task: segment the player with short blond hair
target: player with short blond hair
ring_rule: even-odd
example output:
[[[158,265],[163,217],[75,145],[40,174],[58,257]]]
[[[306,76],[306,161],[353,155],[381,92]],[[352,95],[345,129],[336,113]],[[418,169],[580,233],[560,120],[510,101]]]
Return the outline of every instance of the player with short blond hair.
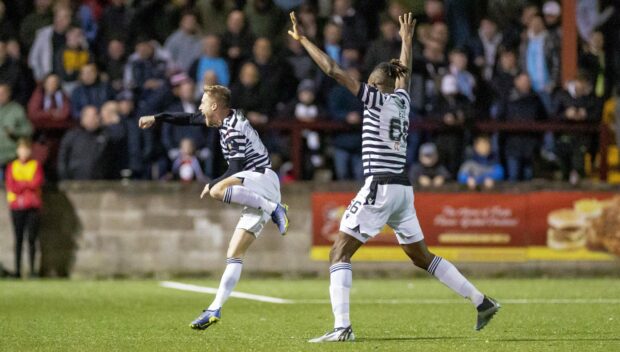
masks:
[[[205,125],[209,127],[218,128],[222,152],[229,165],[226,172],[206,185],[200,197],[207,195],[226,203],[233,203],[245,206],[230,242],[227,253],[227,264],[216,297],[209,307],[189,325],[194,329],[203,330],[220,320],[222,306],[239,280],[243,263],[242,259],[249,247],[260,234],[266,222],[270,219],[277,225],[281,234],[285,235],[289,225],[287,213],[288,207],[281,203],[280,185],[278,176],[271,168],[271,163],[268,152],[256,132],[240,110],[230,108],[231,93],[229,89],[223,86],[204,86],[204,91],[198,113],[162,113],[155,115],[140,117],[139,128],[149,128],[159,122],[163,122],[181,125]]]

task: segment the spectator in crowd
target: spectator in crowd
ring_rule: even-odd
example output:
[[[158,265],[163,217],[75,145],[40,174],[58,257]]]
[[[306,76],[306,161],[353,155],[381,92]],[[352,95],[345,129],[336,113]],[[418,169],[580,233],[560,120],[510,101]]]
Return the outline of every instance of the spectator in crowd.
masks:
[[[28,116],[34,127],[39,130],[42,129],[55,128],[66,129],[71,126],[71,104],[67,95],[62,91],[59,76],[55,74],[49,74],[35,90],[28,104]]]
[[[439,157],[441,161],[447,168],[451,175],[456,175],[461,164],[465,140],[465,132],[466,124],[470,114],[468,110],[469,103],[467,98],[459,92],[457,78],[451,75],[447,75],[443,77],[441,84],[441,95],[435,104],[431,113],[432,119],[437,119],[442,127],[434,136],[434,140],[438,147]]]
[[[53,14],[51,10],[52,6],[53,0],[34,0],[34,11],[26,16],[22,21],[20,25],[20,41],[25,48],[30,48],[35,40],[35,36],[38,30],[52,24],[53,20]]]
[[[331,144],[334,148],[333,160],[335,173],[337,180],[349,180],[351,179],[359,181],[363,180],[363,171],[361,157],[361,133],[358,131],[337,133],[333,136]],[[329,91],[327,103],[329,115],[333,120],[344,122],[353,129],[360,129],[362,121],[362,112],[363,108],[359,100],[342,85],[336,85]],[[361,80],[361,72],[356,68],[352,67],[346,70],[350,77],[359,81]]]
[[[87,105],[81,110],[80,126],[72,129],[67,132],[62,139],[59,151],[57,168],[60,180],[90,180],[103,179],[105,172],[109,165],[105,165],[101,162],[106,159],[105,157],[109,150],[108,141],[101,128],[100,116],[96,107],[91,105]]]
[[[172,169],[173,178],[185,182],[190,182],[195,180],[201,182],[207,182],[208,178],[205,176],[196,153],[195,147],[192,139],[186,138],[181,140],[178,148],[179,152],[177,157],[173,160]]]
[[[342,42],[345,47],[358,47],[365,48],[368,37],[368,31],[366,22],[363,16],[357,13],[353,5],[351,0],[334,0],[332,13],[330,17],[330,21],[338,25],[342,30]]]
[[[542,8],[542,11],[546,28],[552,40],[557,41],[558,45],[561,43],[562,37],[561,18],[562,20],[561,11],[561,7],[559,3],[555,0],[551,0],[545,2]]]
[[[44,27],[37,32],[34,42],[30,50],[28,61],[30,67],[34,73],[34,77],[37,82],[41,81],[45,76],[53,70],[54,56],[61,51],[65,43],[65,35],[71,24],[72,16],[72,12],[68,7],[55,7],[54,16],[54,20],[52,25]]]
[[[300,6],[297,12],[298,19],[299,25],[302,29],[302,31],[306,37],[314,41],[317,40],[320,33],[320,29],[317,20],[317,15],[314,8],[310,5],[304,4]]]
[[[124,177],[130,177],[136,179],[142,178],[145,173],[145,168],[146,168],[143,156],[142,141],[143,135],[138,126],[138,120],[135,111],[135,106],[132,92],[129,90],[124,90],[117,94],[116,99],[118,103],[118,111],[121,122],[122,123],[127,134],[127,159],[128,169],[126,174],[122,175]]]
[[[279,8],[273,4],[272,0],[248,0],[244,8],[244,12],[247,16],[249,26],[256,37],[276,38],[283,27],[284,23],[287,19]]]
[[[191,140],[193,149],[196,156],[204,162],[206,172],[213,177],[212,171],[214,159],[213,145],[210,141],[214,140],[210,130],[203,126],[185,126],[169,124],[163,124],[161,134],[161,142],[166,151],[170,164],[178,159],[182,140],[187,139]],[[196,113],[199,109],[194,98],[195,86],[193,82],[187,75],[181,73],[171,77],[172,92],[174,97],[168,106],[162,109],[166,111],[175,112]],[[210,134],[212,138],[206,139]],[[165,174],[164,170],[160,174]]]
[[[86,41],[90,45],[95,44],[95,39],[97,38],[98,28],[98,20],[95,16],[93,9],[88,3],[83,3],[78,6],[76,13],[76,18],[81,28]]]
[[[568,82],[565,90],[559,93],[557,104],[557,113],[560,119],[569,123],[598,122],[601,120],[602,108],[602,101],[594,95],[590,82],[583,76],[579,76],[576,80]],[[559,134],[556,139],[556,149],[560,164],[563,179],[570,182],[572,184],[576,184],[585,174],[585,155],[590,151],[592,142],[592,136],[585,134]]]
[[[7,84],[2,83],[0,86],[0,175],[8,163],[16,157],[16,141],[20,138],[26,138],[32,136],[32,127],[26,116],[24,109],[19,103],[11,100],[11,87]]]
[[[191,66],[197,58],[199,58],[202,52],[200,29],[196,13],[188,12],[182,15],[181,20],[179,24],[179,28],[167,38],[164,47],[171,55],[171,57],[175,62],[179,68],[186,72],[189,72]]]
[[[202,40],[202,47],[203,53],[199,58],[194,61],[189,70],[189,74],[195,81],[197,85],[196,95],[196,99],[202,95],[202,88],[204,85],[204,76],[207,71],[212,70],[217,76],[219,84],[226,86],[230,85],[230,73],[228,65],[225,60],[220,54],[220,40],[218,36],[212,34],[205,36]]]
[[[109,41],[106,53],[99,65],[102,69],[102,78],[105,77],[105,79],[111,86],[115,92],[119,92],[123,90],[124,86],[124,72],[127,60],[126,53],[125,44],[121,41],[117,39],[113,39]]]
[[[161,89],[165,90],[169,69],[170,59],[164,51],[159,48],[157,42],[144,37],[137,40],[135,47],[135,51],[129,58],[125,68],[124,79],[125,87],[133,90],[138,104],[138,108],[149,108],[149,105],[153,105],[151,100],[158,98],[161,93]],[[145,111],[145,113],[150,113],[150,111]]]
[[[468,64],[467,54],[464,50],[458,49],[453,49],[449,55],[449,73],[456,78],[457,88],[459,93],[466,97],[472,104],[476,99],[475,95],[476,81],[473,75],[467,70]]]
[[[548,113],[552,112],[552,95],[560,79],[560,51],[559,44],[549,34],[544,25],[543,19],[539,16],[535,16],[530,21],[527,31],[527,36],[521,46],[521,69],[526,72],[530,78],[533,91],[538,94]]]
[[[286,43],[286,47],[282,55],[282,56],[292,69],[294,76],[297,81],[300,81],[307,78],[312,79],[316,78],[319,73],[311,58],[308,55],[299,42],[295,40],[291,37],[287,35]]]
[[[439,155],[437,147],[434,143],[425,143],[420,146],[419,153],[419,162],[411,166],[408,173],[409,179],[412,184],[423,188],[434,187],[441,187],[451,177],[448,170],[440,161]]]
[[[244,110],[249,121],[254,125],[263,125],[267,123],[269,119],[269,115],[272,111],[268,103],[268,92],[265,87],[261,83],[261,78],[257,66],[251,62],[247,62],[241,68],[238,81],[232,85],[231,90],[232,96],[231,105]]]
[[[500,51],[497,69],[491,82],[491,86],[493,93],[493,97],[494,103],[492,109],[491,115],[495,116],[498,107],[502,100],[510,94],[514,86],[513,83],[515,78],[519,72],[517,56],[515,52],[506,49],[500,50]]]
[[[613,75],[611,73],[606,64],[606,57],[604,49],[604,37],[601,31],[593,31],[587,43],[585,43],[583,52],[579,55],[579,67],[581,71],[583,71],[589,81],[593,84],[595,97],[605,99],[611,95]]]
[[[297,97],[292,103],[285,113],[288,116],[293,116],[297,121],[304,122],[313,122],[323,116],[324,112],[320,106],[316,103],[316,85],[312,80],[306,79],[301,82],[297,88]],[[324,162],[321,152],[321,139],[318,132],[310,130],[303,130],[302,135],[305,140],[306,152],[304,155],[304,170],[303,174],[305,179],[311,179],[315,169],[323,166]]]
[[[540,11],[538,5],[531,3],[527,3],[521,6],[520,17],[518,21],[510,24],[504,29],[504,38],[503,42],[504,46],[510,50],[517,50],[521,46],[522,38],[525,34],[524,33],[530,26],[532,19],[540,15]],[[504,7],[509,6],[509,4],[505,4]],[[501,19],[501,16],[495,18]]]
[[[80,69],[79,83],[73,91],[71,97],[72,115],[75,120],[79,119],[83,108],[90,105],[100,108],[105,102],[112,99],[114,95],[112,89],[107,83],[100,80],[97,66],[93,63],[89,63]]]
[[[497,182],[503,181],[504,175],[504,170],[499,161],[498,157],[492,151],[490,138],[485,135],[480,135],[475,138],[471,157],[466,160],[460,168],[458,174],[458,183],[465,185],[472,190],[481,187],[488,189],[494,188]]]
[[[23,68],[19,61],[9,55],[8,46],[8,42],[1,38],[0,39],[0,83],[4,84],[8,84],[13,92],[13,95],[16,101],[23,104],[27,101],[31,92],[30,85],[30,78],[25,71],[28,68]]]
[[[486,81],[491,81],[495,70],[500,45],[502,42],[503,36],[499,31],[496,23],[492,20],[488,18],[483,18],[480,22],[480,26],[476,36],[471,39],[468,47],[469,55],[469,59],[476,69],[476,73]]]
[[[364,68],[365,72],[370,72],[380,63],[400,56],[401,40],[398,31],[399,29],[397,23],[390,18],[386,18],[382,19],[380,27],[381,37],[371,43],[364,57]]]
[[[105,159],[100,161],[106,166],[103,172],[103,179],[121,179],[122,171],[128,169],[127,142],[127,137],[126,124],[121,120],[119,104],[117,101],[111,100],[102,105],[100,114],[103,133],[108,142],[108,149],[104,156]]]
[[[325,53],[339,65],[343,65],[342,58],[342,53],[343,49],[342,44],[342,27],[334,22],[330,22],[325,25],[323,32],[324,42],[323,46]]]
[[[40,217],[39,212],[42,205],[41,188],[44,181],[44,177],[42,168],[38,161],[30,158],[32,153],[30,141],[25,139],[20,139],[17,144],[17,159],[8,165],[6,171],[6,184],[7,195],[15,237],[15,277],[21,277],[22,251],[23,243],[26,233],[29,246],[30,277],[37,276],[38,272],[35,268],[35,259],[37,248]]]
[[[227,14],[231,13],[235,8],[235,1],[219,0],[199,0],[196,5],[201,18],[201,22],[205,33],[211,33],[219,35],[223,34],[226,29],[226,20]]]
[[[222,37],[222,47],[230,67],[232,77],[237,77],[241,64],[250,57],[253,43],[254,41],[254,37],[247,23],[245,14],[239,10],[234,10],[228,14],[226,22],[226,29]]]
[[[80,27],[73,27],[66,32],[66,41],[62,48],[55,54],[54,61],[55,72],[57,72],[63,83],[63,88],[70,94],[77,83],[79,73],[82,67],[92,61],[91,55],[88,49],[88,44]]]
[[[427,114],[431,112],[432,108],[431,102],[436,100],[440,91],[442,77],[448,73],[448,66],[446,60],[445,52],[443,46],[438,42],[434,40],[429,40],[424,46],[421,58],[417,58],[414,63],[412,69],[413,73],[412,86],[414,86],[412,97],[412,101],[417,110],[421,111]]]
[[[532,91],[532,85],[529,76],[525,73],[521,73],[514,79],[514,88],[510,94],[503,102],[498,112],[498,119],[505,121],[527,123],[532,124],[547,118],[546,110],[539,96]],[[530,133],[512,133],[505,136],[503,147],[507,165],[508,180],[512,182],[523,180],[531,180],[533,176],[533,163],[534,157],[539,149],[540,143],[540,136]]]
[[[257,66],[264,85],[269,88],[272,92],[269,97],[269,104],[275,107],[278,103],[282,104],[289,101],[293,98],[297,82],[295,78],[292,74],[292,69],[287,62],[280,61],[273,54],[271,41],[267,38],[261,37],[256,40],[253,47],[253,51],[252,62]]]
[[[117,39],[123,42],[130,39],[130,35],[131,31],[130,26],[133,14],[133,10],[127,5],[127,0],[110,0],[108,5],[105,8],[99,23],[98,40],[100,46],[97,50],[104,53],[111,40]]]

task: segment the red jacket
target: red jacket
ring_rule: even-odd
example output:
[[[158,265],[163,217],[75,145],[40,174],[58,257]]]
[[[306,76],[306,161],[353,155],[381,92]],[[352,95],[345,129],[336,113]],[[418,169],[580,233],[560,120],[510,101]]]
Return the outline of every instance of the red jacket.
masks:
[[[28,103],[27,109],[29,118],[33,125],[37,129],[70,129],[73,125],[70,114],[71,114],[71,105],[67,96],[62,92],[62,107],[56,111],[58,111],[56,116],[53,114],[51,109],[47,110],[44,107],[44,93],[42,87],[38,87],[34,92]]]
[[[37,209],[41,208],[42,204],[41,193],[41,187],[44,180],[42,168],[39,162],[35,160],[29,160],[24,163],[18,160],[16,160],[7,165],[5,176],[6,182],[7,197],[9,205],[12,210]]]

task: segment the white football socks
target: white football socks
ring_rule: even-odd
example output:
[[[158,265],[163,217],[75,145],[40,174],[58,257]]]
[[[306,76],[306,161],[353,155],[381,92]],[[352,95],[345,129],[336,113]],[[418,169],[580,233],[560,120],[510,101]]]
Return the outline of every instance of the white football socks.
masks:
[[[238,185],[227,187],[223,201],[226,203],[234,203],[265,211],[269,214],[273,213],[277,206],[277,203],[270,201],[246,187]]]
[[[242,269],[242,259],[238,258],[228,258],[226,268],[222,276],[220,284],[214,300],[208,308],[208,310],[216,310],[221,308],[232,292],[238,281],[239,281]]]
[[[352,268],[350,263],[345,263],[344,262],[333,264],[330,268],[330,295],[333,313],[335,319],[334,324],[334,328],[346,327],[351,326],[349,312],[349,301],[350,291],[352,284]]]
[[[451,289],[463,297],[469,299],[475,307],[479,306],[482,302],[485,296],[473,286],[458,270],[454,265],[447,260],[437,256],[435,256],[428,268],[427,271],[434,276]]]

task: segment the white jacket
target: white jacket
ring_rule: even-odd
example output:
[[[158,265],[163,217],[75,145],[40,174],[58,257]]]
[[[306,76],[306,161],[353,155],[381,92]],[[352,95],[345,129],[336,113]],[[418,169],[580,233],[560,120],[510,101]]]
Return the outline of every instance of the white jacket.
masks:
[[[52,43],[53,29],[52,25],[41,28],[41,29],[37,31],[35,39],[28,56],[28,63],[33,72],[36,81],[41,81],[46,75],[52,71],[53,59],[52,57],[53,53],[53,45]]]

